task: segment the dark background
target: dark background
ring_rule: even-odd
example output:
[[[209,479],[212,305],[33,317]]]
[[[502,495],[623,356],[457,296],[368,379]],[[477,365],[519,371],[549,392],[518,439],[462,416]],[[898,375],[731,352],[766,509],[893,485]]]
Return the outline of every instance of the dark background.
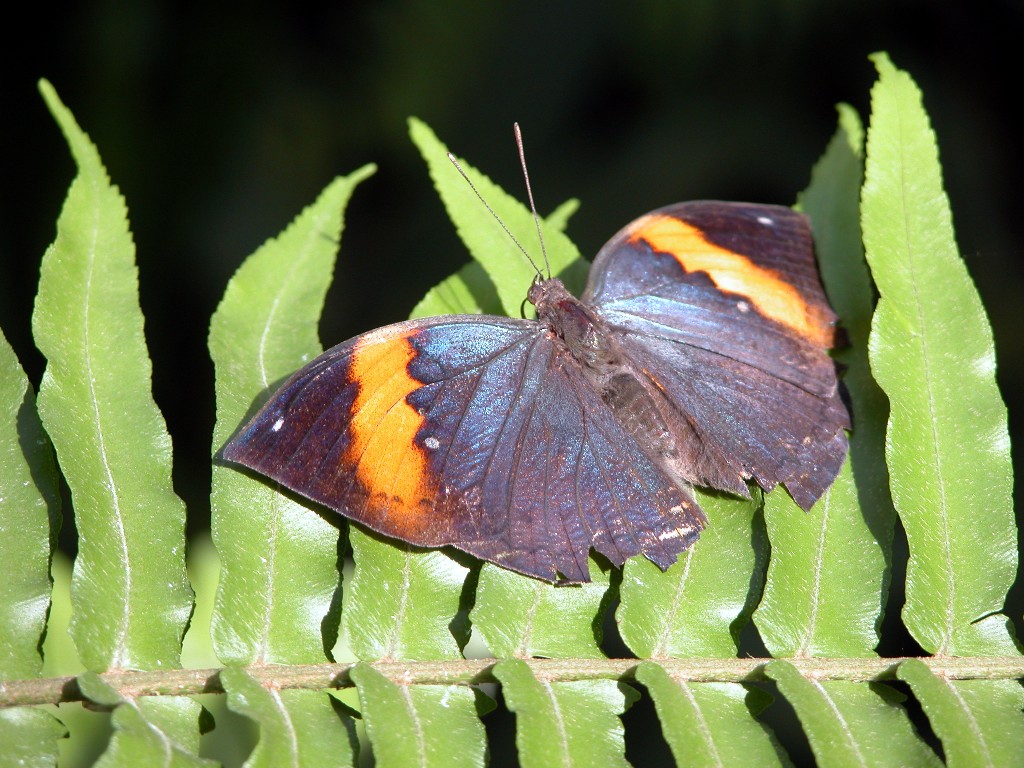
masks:
[[[380,172],[358,188],[349,209],[339,265],[321,331],[326,345],[405,316],[423,292],[468,259],[407,136],[406,117],[422,117],[450,147],[513,192],[523,189],[510,126],[518,119],[524,129],[535,194],[542,213],[573,195],[583,202],[568,232],[589,256],[622,225],[651,208],[686,199],[713,198],[792,204],[835,128],[835,103],[847,100],[866,118],[875,72],[867,54],[883,49],[920,84],[937,133],[959,244],[995,327],[1001,389],[1010,407],[1011,437],[1019,443],[1024,385],[1021,146],[1011,112],[1020,96],[1022,12],[1019,2],[698,0],[623,3],[394,0],[390,2],[227,5],[146,0],[130,3],[94,2],[63,8],[34,3],[21,9],[28,18],[6,25],[0,72],[0,325],[36,384],[44,365],[30,338],[30,315],[39,264],[74,169],[65,144],[36,90],[38,77],[48,78],[90,136],[127,200],[137,249],[147,336],[154,362],[154,391],[175,442],[175,483],[189,505],[193,531],[208,525],[209,441],[213,422],[212,371],[205,345],[209,318],[232,271],[264,240],[278,233],[333,177],[374,161]]]

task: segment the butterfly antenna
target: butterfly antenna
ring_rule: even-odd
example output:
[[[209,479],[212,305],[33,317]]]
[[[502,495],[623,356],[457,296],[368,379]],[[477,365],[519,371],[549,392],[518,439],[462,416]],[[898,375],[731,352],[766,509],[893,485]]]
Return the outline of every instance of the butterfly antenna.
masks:
[[[457,170],[486,209],[512,241],[518,249],[522,252],[536,272],[541,276],[541,272],[536,265],[528,252],[513,234],[497,214],[478,190],[464,170],[455,156],[451,152],[447,152],[447,157]]]
[[[522,136],[519,124],[516,122],[514,125],[514,131],[528,198],[532,214],[535,224],[538,238],[548,279],[550,279],[551,275],[550,265],[542,232],[539,216],[535,205],[528,173]]]

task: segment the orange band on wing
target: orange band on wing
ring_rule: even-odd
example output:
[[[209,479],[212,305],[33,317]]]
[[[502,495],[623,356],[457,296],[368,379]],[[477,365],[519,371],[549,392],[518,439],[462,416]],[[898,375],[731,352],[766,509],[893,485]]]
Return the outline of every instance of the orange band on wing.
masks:
[[[349,426],[351,439],[345,458],[355,464],[358,479],[368,493],[372,514],[381,516],[376,523],[366,520],[372,526],[416,543],[418,533],[429,524],[429,516],[423,514],[437,494],[430,481],[425,457],[415,439],[424,418],[406,402],[406,396],[423,385],[409,376],[407,365],[417,354],[405,337],[382,343],[357,346],[351,357],[350,376],[359,383],[359,393],[352,407],[353,416]]]
[[[705,272],[719,289],[746,297],[762,315],[786,326],[810,341],[828,347],[832,346],[833,332],[829,318],[816,306],[808,304],[797,289],[773,270],[757,265],[745,256],[708,241],[700,229],[672,216],[660,214],[651,214],[637,219],[630,228],[629,237],[631,241],[644,240],[656,251],[672,255],[687,272]]]

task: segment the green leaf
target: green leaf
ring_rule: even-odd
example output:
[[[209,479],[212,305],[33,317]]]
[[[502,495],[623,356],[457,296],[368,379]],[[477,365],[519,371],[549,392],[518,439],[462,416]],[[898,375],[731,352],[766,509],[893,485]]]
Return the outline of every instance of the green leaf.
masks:
[[[642,658],[688,657],[732,657],[736,655],[736,637],[758,595],[761,581],[760,562],[763,558],[757,515],[761,499],[745,500],[697,491],[698,500],[709,521],[698,542],[665,573],[645,558],[635,557],[625,563],[621,588],[621,603],[617,612],[620,634],[632,651]]]
[[[839,324],[848,338],[848,344],[835,350],[835,356],[845,369],[842,380],[850,396],[855,427],[850,437],[850,456],[861,510],[870,528],[881,537],[879,543],[888,558],[895,515],[888,489],[888,473],[884,458],[885,429],[888,416],[888,400],[872,376],[868,358],[868,344],[875,305],[875,296],[865,258],[860,227],[860,194],[864,172],[862,124],[856,111],[846,105],[839,105],[839,127],[813,171],[810,185],[799,197],[799,208],[811,218],[822,279],[832,305],[839,316]]]
[[[71,595],[72,563],[65,553],[58,549],[53,552],[51,564],[51,576],[53,581],[50,607],[42,648],[43,662],[41,674],[46,677],[73,676],[85,671],[68,630],[71,617]]]
[[[492,281],[479,261],[471,261],[456,273],[446,278],[428,292],[412,311],[410,318],[417,318],[448,314],[502,314],[502,308]],[[571,200],[564,203],[544,221],[547,226],[563,232],[569,218],[579,205],[576,201]],[[586,267],[581,260],[573,263],[562,276],[578,290],[585,282]],[[582,271],[575,266],[582,266]]]
[[[219,579],[220,565],[216,550],[208,531],[204,531],[190,540],[187,565],[189,577],[195,593],[195,609],[182,645],[182,665],[186,668],[211,668],[219,666],[219,661],[213,646],[211,631],[213,611]]]
[[[639,697],[635,690],[617,681],[600,679],[571,682],[552,682],[535,678],[529,666],[522,660],[510,659],[499,662],[494,668],[494,674],[501,682],[504,699],[509,709],[516,713],[516,742],[520,764],[525,768],[557,766],[563,768],[574,766],[626,766],[623,726],[619,716]]]
[[[586,584],[558,586],[521,575],[488,563],[481,570],[470,620],[492,653],[498,658],[539,656],[548,657],[602,658],[604,654],[599,647],[603,618],[614,592],[610,589],[610,567],[603,567],[591,557],[589,565],[592,581]]]
[[[171,445],[163,419],[151,395],[151,367],[143,334],[143,319],[138,300],[138,278],[124,200],[109,180],[95,148],[45,81],[39,87],[79,166],[57,223],[57,238],[44,254],[33,320],[34,340],[48,360],[38,399],[39,417],[51,438],[72,495],[79,537],[72,589],[73,611],[70,630],[83,662],[89,669],[166,667],[178,665],[181,639],[193,604],[185,573],[185,509],[171,485]]]
[[[410,315],[411,319],[448,314],[501,314],[501,308],[493,284],[481,265],[477,262],[469,262],[457,272],[451,275],[429,290],[424,297],[415,307]]]
[[[279,492],[270,484],[228,466],[213,466],[212,533],[223,566],[213,618],[214,645],[220,660],[233,663],[313,663],[327,659],[323,623],[338,585],[338,528],[305,502]],[[355,186],[374,170],[369,166],[334,181],[282,233],[259,248],[235,273],[211,322],[209,345],[216,372],[217,421],[214,432],[214,452],[218,451],[251,410],[264,401],[278,381],[321,352],[316,326],[331,277],[341,232],[343,211]]]
[[[777,682],[779,689],[796,711],[819,765],[825,766],[937,766],[941,764],[936,755],[918,738],[900,703],[904,698],[888,686],[858,682],[836,681],[825,682],[804,678],[794,666],[781,659],[767,663],[765,673]]]
[[[921,660],[911,659],[900,664],[897,674],[900,679],[906,681],[928,717],[932,728],[942,741],[948,766],[1007,766],[1024,764],[1024,689],[1015,680],[951,680],[937,676]]]
[[[850,344],[836,354],[847,369],[843,380],[850,394],[855,428],[850,438],[850,454],[834,484],[808,514],[801,510],[781,488],[766,499],[765,517],[772,551],[763,599],[753,618],[769,651],[776,656],[861,656],[873,654],[886,593],[895,514],[888,493],[888,476],[884,461],[884,437],[888,408],[885,396],[871,378],[867,357],[867,343],[874,303],[870,280],[864,259],[859,224],[859,195],[863,173],[863,132],[859,118],[850,107],[840,106],[840,127],[813,172],[811,184],[800,197],[800,207],[811,218],[824,283]]]
[[[485,765],[486,743],[484,729],[478,715],[474,689],[463,686],[407,685],[393,683],[368,665],[360,663],[350,673],[358,688],[364,721],[377,765],[381,768],[480,766]]]
[[[568,225],[569,220],[574,213],[579,209],[580,204],[577,199],[568,199],[561,204],[544,219],[545,225],[558,231],[564,233]],[[585,267],[584,277],[585,279],[589,266],[584,260],[570,262],[570,267],[577,265]]]
[[[356,746],[353,724],[347,716],[339,714],[327,692],[302,690],[281,690],[263,687],[240,667],[228,666],[220,674],[230,709],[256,721],[260,727],[260,737],[255,749],[245,764],[246,768],[276,768],[280,766],[304,767],[351,766],[355,764]]]
[[[0,585],[0,679],[23,679],[39,676],[42,667],[39,646],[46,622],[50,601],[51,583],[49,567],[52,542],[59,523],[59,497],[52,449],[39,421],[31,386],[6,338],[0,332],[0,563],[4,564],[5,576]]]
[[[364,660],[461,658],[461,648],[467,639],[465,629],[451,626],[460,610],[461,594],[469,570],[440,550],[426,551],[398,543],[352,527],[350,537],[355,565],[352,578],[343,597],[341,638],[356,658]]]
[[[642,662],[637,669],[635,678],[648,689],[654,702],[663,733],[678,764],[690,766],[722,766],[733,765],[780,766],[789,764],[771,733],[752,716],[769,704],[769,697],[758,689],[747,690],[741,685],[733,683],[702,683],[675,679],[660,666],[652,662]]]
[[[517,318],[536,270],[458,172],[447,156],[447,149],[425,124],[415,119],[410,119],[410,134],[428,165],[431,177],[460,236],[475,260],[481,264],[494,284],[505,314]],[[542,268],[540,247],[537,243],[537,226],[529,209],[512,197],[481,173],[460,158],[459,164],[479,193],[508,230]],[[570,289],[578,288],[579,266],[570,267],[580,261],[578,250],[563,233],[564,223],[573,209],[563,206],[554,214],[552,223],[540,221],[552,274],[558,275],[568,268],[570,275],[567,285]]]
[[[67,730],[67,737],[59,741],[58,746],[59,750],[58,765],[62,768],[92,767],[101,757],[114,735],[111,712],[94,707],[83,702],[74,702],[60,705],[56,710],[51,710]]]
[[[848,457],[839,476],[810,512],[803,512],[784,491],[771,493],[766,499],[765,520],[772,547],[763,600],[754,613],[754,620],[766,647],[773,656],[852,656],[873,655],[878,641],[877,629],[882,609],[881,591],[886,581],[885,555],[860,511],[858,493]]]
[[[867,259],[880,294],[870,340],[870,364],[891,405],[886,448],[893,500],[907,533],[910,552],[903,619],[912,636],[930,653],[962,655],[1016,653],[1009,634],[978,626],[975,622],[1000,610],[1017,571],[1017,543],[1011,499],[1012,483],[1006,410],[996,386],[993,338],[982,304],[956,247],[947,197],[943,190],[936,143],[916,85],[906,73],[896,69],[883,54],[874,57],[880,76],[872,91],[872,118],[868,136],[866,178],[862,196],[863,228]]]
[[[67,730],[59,721],[48,712],[41,709],[28,707],[18,707],[0,710],[0,742],[3,746],[3,760],[5,765],[17,766],[25,768],[51,768],[57,765],[59,752],[58,741],[67,736]]]
[[[169,696],[147,697],[138,700],[126,697],[94,673],[89,672],[79,676],[78,685],[84,696],[100,705],[113,708],[112,722],[114,733],[106,750],[96,764],[102,768],[112,768],[116,766],[172,766],[179,768],[190,766],[214,766],[213,762],[198,757],[200,736],[199,729],[200,705],[186,697]]]

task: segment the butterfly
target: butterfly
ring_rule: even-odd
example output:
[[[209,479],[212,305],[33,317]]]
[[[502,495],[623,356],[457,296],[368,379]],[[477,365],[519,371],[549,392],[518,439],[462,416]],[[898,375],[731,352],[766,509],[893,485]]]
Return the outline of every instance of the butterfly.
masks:
[[[807,511],[833,482],[845,458],[850,421],[830,355],[837,325],[818,276],[810,227],[805,216],[782,206],[697,200],[661,208],[640,217],[618,232],[596,255],[585,289],[577,300],[557,278],[535,278],[526,298],[536,307],[536,320],[483,315],[446,315],[397,323],[357,336],[324,352],[290,377],[224,447],[222,456],[386,536],[424,547],[452,546],[479,558],[539,579],[575,583],[589,581],[588,556],[591,547],[617,566],[640,553],[665,570],[696,540],[707,521],[691,489],[696,485],[750,498],[749,480],[767,491],[782,483],[798,505]]]
[[[526,297],[537,308],[537,319],[479,315],[443,315],[387,326],[332,347],[293,375],[225,446],[221,455],[393,539],[425,547],[451,546],[507,568],[550,582],[586,583],[591,547],[617,566],[640,553],[664,569],[696,541],[707,521],[691,491],[696,484],[750,499],[749,480],[768,490],[781,482],[801,508],[808,510],[834,481],[845,459],[850,421],[829,349],[835,344],[837,315],[830,309],[818,276],[809,222],[802,214],[780,206],[702,201],[676,204],[645,214],[622,229],[599,251],[580,299],[571,295],[557,278],[538,276]]]

